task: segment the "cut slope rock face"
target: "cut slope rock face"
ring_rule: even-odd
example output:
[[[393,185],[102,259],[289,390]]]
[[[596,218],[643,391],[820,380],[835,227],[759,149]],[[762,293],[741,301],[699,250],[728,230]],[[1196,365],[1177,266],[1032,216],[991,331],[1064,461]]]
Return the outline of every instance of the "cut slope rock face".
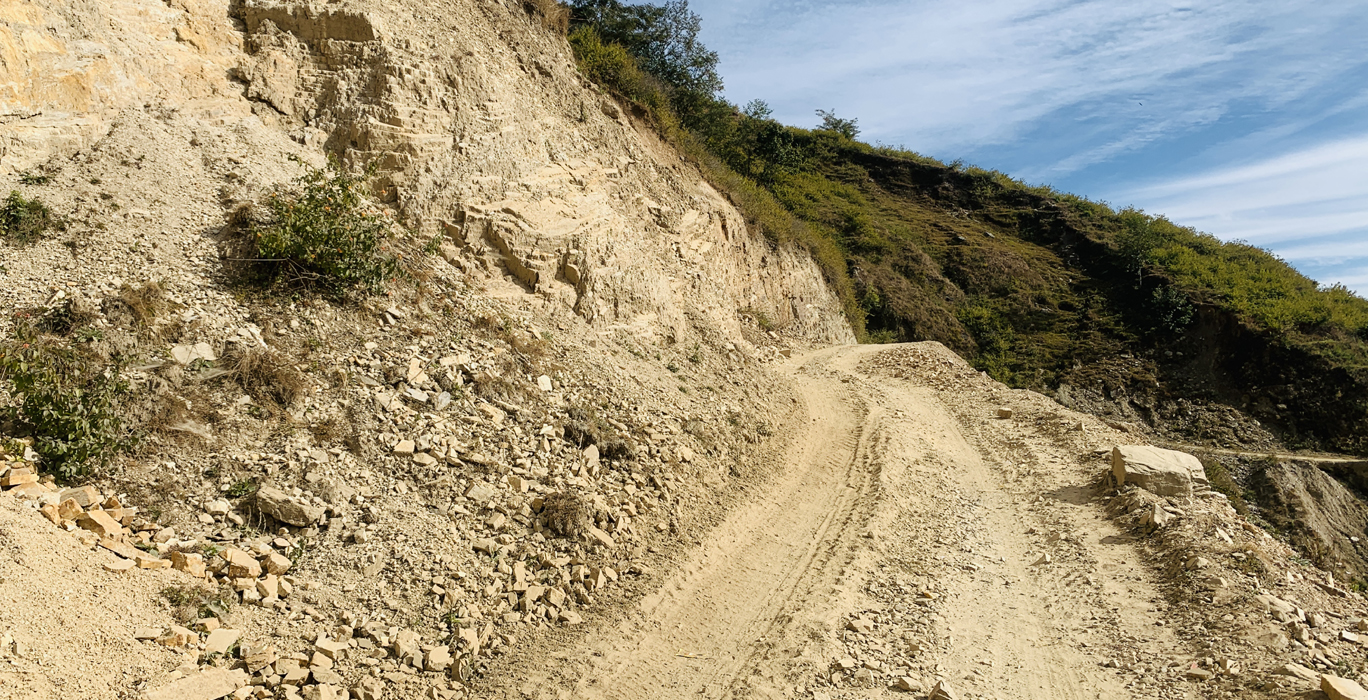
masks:
[[[815,265],[799,250],[772,247],[748,230],[741,216],[672,151],[630,122],[619,108],[579,76],[563,39],[544,30],[519,2],[342,2],[323,6],[250,0],[231,12],[228,3],[177,0],[169,5],[148,1],[14,4],[8,19],[3,70],[6,151],[0,166],[18,172],[92,145],[139,110],[196,132],[188,145],[207,159],[223,157],[208,145],[219,132],[287,135],[311,153],[323,148],[354,164],[377,162],[382,172],[376,194],[396,207],[423,235],[444,234],[453,263],[503,270],[528,291],[566,305],[599,326],[627,324],[644,335],[683,340],[693,317],[740,339],[736,309],[748,309],[799,336],[823,342],[848,342],[854,339]],[[251,197],[289,172],[276,169],[223,192],[231,199]]]

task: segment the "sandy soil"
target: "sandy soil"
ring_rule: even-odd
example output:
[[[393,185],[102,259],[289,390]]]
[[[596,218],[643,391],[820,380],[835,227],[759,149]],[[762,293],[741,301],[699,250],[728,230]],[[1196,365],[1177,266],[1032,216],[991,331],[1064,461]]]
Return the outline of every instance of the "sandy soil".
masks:
[[[873,697],[902,694],[899,683],[923,696],[942,680],[964,698],[1082,698],[1188,697],[1191,685],[1127,680],[1102,665],[1111,657],[1180,658],[1192,652],[1164,622],[1164,599],[1140,554],[1111,522],[1095,499],[1094,483],[1103,467],[1091,450],[1119,436],[1034,394],[1010,391],[981,376],[938,345],[836,347],[796,358],[784,368],[805,402],[775,442],[781,468],[772,480],[681,559],[662,585],[623,617],[586,632],[583,643],[551,655],[523,654],[503,691],[509,696],[600,698]],[[1013,407],[1012,419],[998,419],[996,407]]]

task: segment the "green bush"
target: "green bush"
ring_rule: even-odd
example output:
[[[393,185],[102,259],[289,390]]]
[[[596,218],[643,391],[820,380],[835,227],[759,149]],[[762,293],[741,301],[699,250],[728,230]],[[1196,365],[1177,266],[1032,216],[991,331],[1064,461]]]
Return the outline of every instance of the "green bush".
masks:
[[[0,343],[0,381],[8,388],[9,402],[3,409],[5,416],[28,428],[35,439],[33,448],[41,456],[44,469],[66,480],[86,474],[92,469],[106,466],[116,454],[132,446],[136,440],[120,417],[120,402],[128,387],[119,374],[119,366],[100,363],[81,346],[33,332],[31,327],[21,324],[21,330],[14,339]]]
[[[363,200],[361,187],[374,173],[374,167],[368,168],[362,176],[350,175],[334,158],[323,168],[307,167],[307,172],[291,187],[278,187],[271,193],[267,205],[272,216],[268,222],[253,226],[259,264],[265,265],[268,279],[306,286],[320,286],[335,294],[355,289],[373,293],[380,291],[384,283],[403,274],[402,258],[393,231],[398,225]]]
[[[575,53],[579,67],[586,77],[607,89],[614,94],[643,107],[653,121],[667,129],[674,127],[676,122],[670,106],[670,99],[664,84],[640,68],[635,58],[621,45],[604,41],[596,29],[590,26],[581,26],[570,34],[569,39]]]
[[[64,228],[62,222],[38,199],[26,199],[16,191],[12,191],[0,207],[0,236],[15,243],[26,244],[38,240],[47,230]]]

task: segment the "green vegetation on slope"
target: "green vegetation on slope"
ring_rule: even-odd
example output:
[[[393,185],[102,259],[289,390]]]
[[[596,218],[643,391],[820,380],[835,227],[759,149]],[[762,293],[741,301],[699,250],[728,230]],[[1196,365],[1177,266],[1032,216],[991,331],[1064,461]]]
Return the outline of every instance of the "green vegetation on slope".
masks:
[[[1118,210],[1049,188],[1029,186],[1000,173],[936,161],[914,153],[859,144],[857,122],[823,110],[821,128],[809,130],[779,125],[762,101],[739,108],[717,97],[718,80],[681,80],[677,76],[714,70],[716,57],[696,43],[697,19],[680,0],[661,7],[622,4],[615,0],[583,0],[572,6],[571,43],[586,75],[629,104],[701,167],[704,173],[772,242],[793,241],[810,249],[844,299],[853,324],[864,341],[938,340],[998,379],[1018,387],[1097,386],[1107,396],[1154,392],[1160,400],[1191,397],[1229,402],[1278,427],[1292,443],[1365,451],[1368,441],[1368,302],[1340,287],[1322,288],[1264,250],[1212,237],[1137,210]],[[653,75],[641,67],[673,60],[685,65]],[[693,52],[671,52],[661,43],[670,38]]]

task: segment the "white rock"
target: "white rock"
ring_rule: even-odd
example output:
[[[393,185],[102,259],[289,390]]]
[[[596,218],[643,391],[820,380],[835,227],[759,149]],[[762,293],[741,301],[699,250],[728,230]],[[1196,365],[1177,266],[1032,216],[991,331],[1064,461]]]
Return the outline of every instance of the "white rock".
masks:
[[[1354,681],[1331,675],[1323,675],[1321,679],[1321,690],[1332,700],[1368,700],[1368,692]]]
[[[216,361],[217,357],[212,347],[207,343],[199,343],[192,345],[178,345],[173,347],[171,351],[172,357],[178,364],[187,365],[196,360],[202,360],[210,362]]]
[[[1112,471],[1118,486],[1130,483],[1161,496],[1191,496],[1195,486],[1203,490],[1209,486],[1200,460],[1190,454],[1148,446],[1116,446],[1112,452]]]

